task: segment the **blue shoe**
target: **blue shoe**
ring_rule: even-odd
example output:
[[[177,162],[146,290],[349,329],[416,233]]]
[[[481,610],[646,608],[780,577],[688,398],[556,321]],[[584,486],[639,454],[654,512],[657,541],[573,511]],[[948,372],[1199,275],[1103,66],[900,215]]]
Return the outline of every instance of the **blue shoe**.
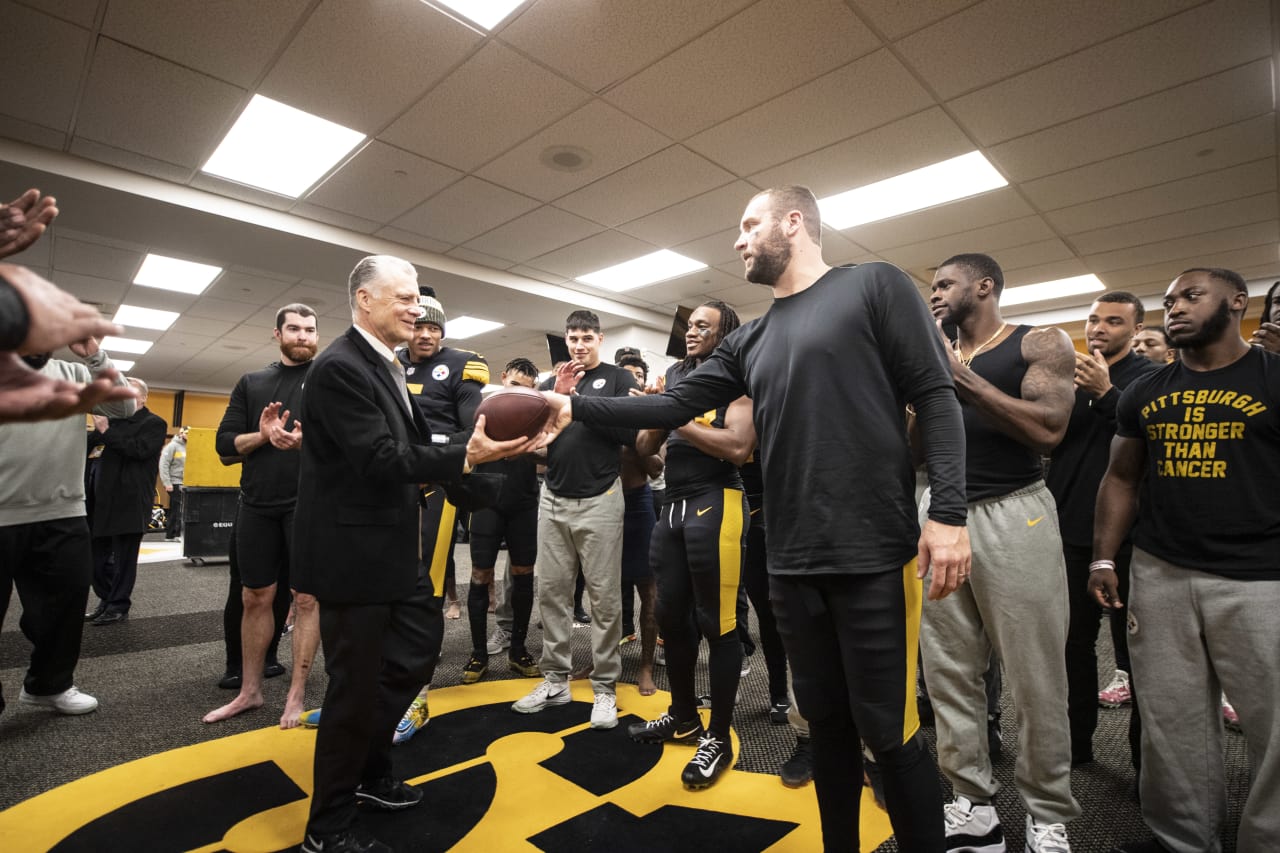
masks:
[[[420,729],[426,726],[430,719],[428,704],[427,691],[425,687],[414,700],[397,726],[392,741],[393,745],[403,744],[413,737]]]
[[[320,723],[322,709],[319,708],[302,712],[299,715],[299,724],[304,727],[309,728],[317,728]]]

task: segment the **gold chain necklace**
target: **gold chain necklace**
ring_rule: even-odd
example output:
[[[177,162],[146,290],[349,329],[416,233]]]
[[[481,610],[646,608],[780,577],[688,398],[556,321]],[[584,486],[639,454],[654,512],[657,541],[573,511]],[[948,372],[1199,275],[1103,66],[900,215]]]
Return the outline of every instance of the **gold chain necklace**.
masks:
[[[959,362],[965,367],[969,367],[974,359],[989,345],[999,337],[1006,327],[1008,323],[1002,323],[1001,325],[991,337],[971,351],[971,352],[966,358],[961,348],[958,335],[953,345],[954,351]]]

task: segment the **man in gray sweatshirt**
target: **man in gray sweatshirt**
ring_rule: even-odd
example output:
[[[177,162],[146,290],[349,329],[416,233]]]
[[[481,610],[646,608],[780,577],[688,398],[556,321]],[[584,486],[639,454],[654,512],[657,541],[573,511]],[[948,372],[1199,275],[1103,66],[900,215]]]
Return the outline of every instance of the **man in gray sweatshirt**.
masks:
[[[83,620],[92,570],[89,528],[86,519],[84,474],[86,454],[86,419],[81,413],[38,424],[16,423],[0,425],[0,591],[0,627],[8,607],[10,588],[16,587],[24,611],[19,625],[34,647],[19,699],[24,703],[48,707],[64,714],[85,714],[97,709],[98,700],[78,690],[72,681],[80,650]],[[27,364],[52,380],[87,384],[112,369],[112,363],[93,337],[69,346],[83,363],[62,361],[43,356],[23,356]],[[136,411],[134,399],[101,403],[93,413],[111,417],[128,417]],[[115,383],[123,385],[126,379],[117,376]],[[0,691],[0,711],[5,707]]]

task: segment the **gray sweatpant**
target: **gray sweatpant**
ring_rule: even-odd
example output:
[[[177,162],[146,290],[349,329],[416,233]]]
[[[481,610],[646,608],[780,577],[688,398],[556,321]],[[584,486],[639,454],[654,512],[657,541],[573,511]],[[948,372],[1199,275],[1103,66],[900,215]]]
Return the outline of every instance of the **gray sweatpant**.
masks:
[[[1000,789],[990,763],[987,740],[987,700],[983,679],[993,646],[1004,665],[1004,675],[1013,696],[1019,744],[1014,780],[1029,812],[1037,821],[1065,823],[1081,814],[1071,791],[1065,648],[1068,615],[1066,576],[1055,501],[1042,480],[1005,496],[969,503],[967,524],[972,551],[972,573],[968,582],[942,601],[924,601],[921,638],[925,675],[935,712],[939,765],[958,795],[989,802]],[[926,492],[919,507],[922,526],[926,518],[931,493]]]
[[[574,588],[579,564],[582,569],[592,617],[591,627],[593,666],[591,678],[594,693],[613,693],[622,668],[619,644],[621,637],[621,565],[624,501],[620,479],[598,496],[580,499],[558,497],[544,484],[540,496],[538,527],[538,601],[543,627],[543,649],[539,667],[549,682],[566,682],[572,666],[571,635],[573,628]]]
[[[1173,853],[1197,853],[1220,850],[1219,828],[1226,811],[1226,799],[1220,694],[1224,690],[1238,713],[1247,741],[1253,780],[1239,826],[1237,848],[1243,853],[1275,850],[1280,840],[1280,648],[1280,581],[1239,581],[1181,567],[1136,548],[1132,556],[1129,610],[1129,644],[1135,692],[1141,696],[1143,765],[1140,777],[1143,818],[1160,841]]]

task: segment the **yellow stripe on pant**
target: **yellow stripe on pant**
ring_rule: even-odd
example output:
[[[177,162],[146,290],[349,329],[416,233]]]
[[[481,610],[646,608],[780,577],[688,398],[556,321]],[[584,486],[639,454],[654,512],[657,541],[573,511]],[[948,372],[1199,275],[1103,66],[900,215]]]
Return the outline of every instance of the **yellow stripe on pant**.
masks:
[[[743,491],[735,489],[724,489],[722,495],[723,512],[719,534],[720,571],[719,616],[720,637],[736,629],[736,615],[742,565],[742,543],[744,527],[743,506]]]
[[[424,493],[425,506],[422,510],[421,526],[422,534],[420,553],[423,560],[430,559],[428,567],[434,597],[440,597],[444,595],[445,578],[456,518],[456,507],[446,499],[443,489],[436,488]],[[434,538],[429,541],[427,532],[434,529]]]
[[[906,692],[903,719],[903,743],[907,742],[920,728],[916,691],[918,677],[919,641],[922,606],[923,583],[917,576],[917,560],[913,559],[902,569],[904,600],[906,615]]]

